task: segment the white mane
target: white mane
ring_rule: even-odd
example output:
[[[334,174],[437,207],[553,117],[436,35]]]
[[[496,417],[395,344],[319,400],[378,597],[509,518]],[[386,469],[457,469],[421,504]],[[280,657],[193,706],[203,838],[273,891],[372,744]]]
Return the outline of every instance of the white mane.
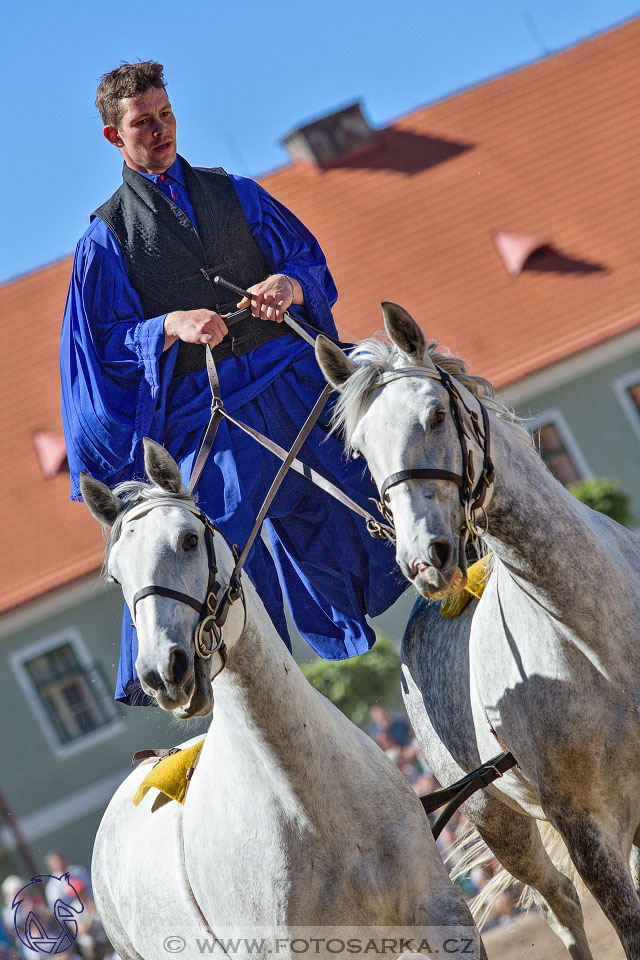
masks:
[[[348,353],[356,368],[345,384],[337,401],[332,419],[333,428],[343,433],[347,449],[350,449],[351,439],[357,424],[364,413],[370,392],[377,386],[382,374],[391,369],[420,365],[407,357],[392,343],[381,335],[364,340]],[[523,441],[531,446],[532,440],[528,433],[521,425],[521,421],[506,407],[497,400],[493,385],[485,378],[469,374],[462,359],[452,354],[438,351],[436,342],[432,341],[428,347],[428,354],[432,362],[458,381],[501,419],[518,431]]]

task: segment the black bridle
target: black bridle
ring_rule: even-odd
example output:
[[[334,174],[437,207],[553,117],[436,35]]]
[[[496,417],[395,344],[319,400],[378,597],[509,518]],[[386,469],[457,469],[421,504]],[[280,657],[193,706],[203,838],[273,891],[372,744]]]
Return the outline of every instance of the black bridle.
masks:
[[[194,649],[199,658],[207,662],[216,651],[223,661],[218,673],[226,666],[227,650],[223,638],[223,630],[231,605],[242,597],[246,620],[246,610],[240,576],[241,568],[238,564],[240,552],[200,509],[189,501],[168,496],[142,500],[133,505],[123,519],[123,523],[139,518],[157,506],[179,506],[193,514],[203,525],[208,567],[208,580],[205,600],[201,601],[190,595],[162,585],[152,584],[138,590],[133,599],[133,620],[138,601],[152,595],[163,596],[192,607],[200,616],[194,632]],[[217,578],[218,573],[214,539],[216,534],[223,537],[232,551],[236,563],[228,584],[223,590]]]
[[[444,481],[454,483],[459,488],[459,496],[464,518],[460,530],[461,539],[465,545],[469,536],[474,540],[487,532],[487,518],[484,506],[488,492],[494,480],[495,472],[490,453],[490,423],[486,407],[479,401],[480,416],[466,404],[453,378],[443,369],[434,364],[437,376],[422,368],[400,369],[382,377],[380,383],[373,388],[404,377],[420,376],[440,380],[447,392],[453,421],[455,425],[462,454],[462,472],[458,474],[447,470],[431,468],[416,468],[401,470],[390,475],[381,483],[378,508],[387,521],[393,523],[387,492],[390,488],[405,480],[424,479]],[[463,412],[467,415],[475,440],[482,452],[482,462],[477,480],[474,480],[475,472],[473,453],[467,442],[468,434],[465,426]],[[475,517],[478,512],[483,513],[483,525],[479,529]]]

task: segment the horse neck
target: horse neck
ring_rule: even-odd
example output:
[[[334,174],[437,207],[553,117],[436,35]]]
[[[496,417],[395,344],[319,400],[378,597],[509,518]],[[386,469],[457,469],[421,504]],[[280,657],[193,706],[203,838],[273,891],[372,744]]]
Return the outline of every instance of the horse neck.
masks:
[[[578,604],[583,614],[592,602],[595,616],[607,601],[609,591],[612,599],[620,594],[620,583],[629,577],[629,558],[636,551],[631,535],[605,517],[590,510],[569,493],[549,472],[533,448],[527,446],[509,426],[492,415],[492,455],[496,469],[496,478],[489,510],[489,532],[485,542],[515,579],[549,609],[563,617]]]
[[[226,667],[214,683],[213,732],[218,723],[224,727],[224,739],[236,749],[253,753],[261,762],[285,775],[297,791],[304,788],[304,783],[313,781],[314,766],[318,766],[318,776],[326,766],[326,750],[331,742],[333,721],[327,714],[324,702],[307,681],[274,627],[251,584],[247,584],[245,591],[247,610],[246,624],[240,638],[230,651]]]

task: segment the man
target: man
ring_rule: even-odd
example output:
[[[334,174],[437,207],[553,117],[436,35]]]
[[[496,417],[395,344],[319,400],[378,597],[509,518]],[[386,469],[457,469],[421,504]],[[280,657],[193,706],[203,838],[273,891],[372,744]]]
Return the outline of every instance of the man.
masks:
[[[148,62],[123,65],[102,77],[96,99],[104,124],[104,137],[123,155],[123,185],[93,216],[91,224],[77,246],[61,338],[62,409],[74,499],[79,499],[78,474],[82,470],[110,485],[143,474],[142,437],[149,436],[165,445],[188,480],[210,413],[210,393],[204,361],[205,345],[212,347],[226,410],[288,449],[324,385],[312,348],[281,322],[286,308],[329,335],[336,335],[331,310],[337,294],[321,250],[311,233],[284,207],[252,181],[214,169],[193,168],[177,154],[175,119],[166,93],[161,64]],[[328,659],[341,659],[366,651],[375,640],[364,614],[377,615],[394,601],[404,588],[388,544],[370,539],[363,522],[299,475],[289,472],[272,505],[266,523],[276,565],[258,537],[245,565],[279,633],[288,640],[278,573],[295,623],[314,649]],[[242,545],[280,462],[224,419],[198,485],[199,505],[232,541]],[[328,409],[303,446],[301,457],[365,506],[375,491],[357,464],[345,461],[339,440],[329,434]],[[137,638],[126,609],[116,698],[128,703],[144,702],[135,673]],[[228,332],[223,315],[247,305],[210,281],[217,273],[252,293],[248,317]]]

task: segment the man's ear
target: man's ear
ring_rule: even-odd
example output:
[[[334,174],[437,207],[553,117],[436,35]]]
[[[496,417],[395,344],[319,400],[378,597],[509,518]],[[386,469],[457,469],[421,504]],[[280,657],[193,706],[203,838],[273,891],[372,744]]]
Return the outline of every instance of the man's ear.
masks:
[[[123,145],[123,142],[119,135],[117,128],[112,125],[105,125],[103,129],[103,135],[113,146],[119,147]]]

